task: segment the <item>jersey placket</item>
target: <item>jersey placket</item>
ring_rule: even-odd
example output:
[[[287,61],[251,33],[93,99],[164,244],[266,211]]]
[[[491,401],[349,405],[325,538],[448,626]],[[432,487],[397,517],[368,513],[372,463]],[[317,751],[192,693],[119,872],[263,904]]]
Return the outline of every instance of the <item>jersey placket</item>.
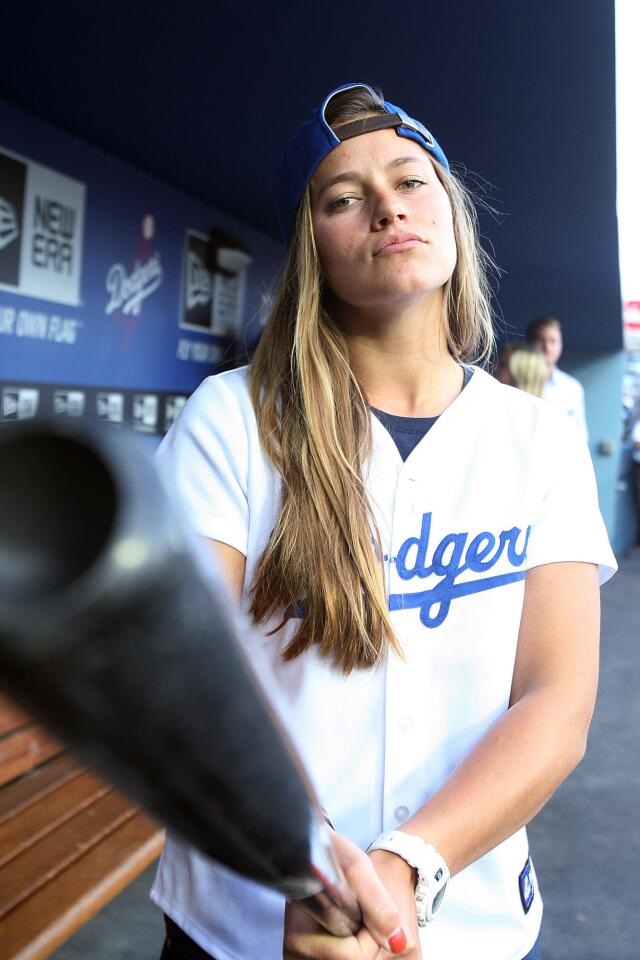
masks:
[[[385,741],[383,805],[383,830],[396,829],[415,812],[415,775],[416,759],[424,750],[424,738],[428,735],[425,725],[427,715],[428,683],[413,666],[391,653],[388,660],[385,678]],[[420,484],[418,466],[429,440],[426,436],[404,463],[398,463],[392,509],[388,525],[387,580],[387,593],[405,591],[407,584],[398,576],[396,564],[398,551],[407,537],[414,534],[421,513],[420,494]],[[418,610],[408,610],[396,613],[393,619],[401,645],[424,642],[424,638],[416,636],[420,628]]]

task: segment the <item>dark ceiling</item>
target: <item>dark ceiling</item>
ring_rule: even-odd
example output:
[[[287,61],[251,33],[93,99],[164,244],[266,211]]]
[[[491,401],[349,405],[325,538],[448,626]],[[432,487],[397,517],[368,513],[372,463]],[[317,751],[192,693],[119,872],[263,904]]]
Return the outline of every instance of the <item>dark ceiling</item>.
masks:
[[[502,0],[342,3],[252,3],[245,0],[183,0],[176,2],[74,0],[64,3],[3,4],[0,97],[274,236],[277,232],[272,200],[274,162],[279,149],[298,122],[333,85],[357,78],[381,84],[386,96],[429,124],[450,157],[493,185],[487,197],[502,213],[500,224],[485,214],[482,231],[505,271],[499,299],[506,322],[516,329],[532,314],[549,311],[561,314],[579,347],[613,349],[621,344],[603,320],[619,309],[615,199],[614,0]]]

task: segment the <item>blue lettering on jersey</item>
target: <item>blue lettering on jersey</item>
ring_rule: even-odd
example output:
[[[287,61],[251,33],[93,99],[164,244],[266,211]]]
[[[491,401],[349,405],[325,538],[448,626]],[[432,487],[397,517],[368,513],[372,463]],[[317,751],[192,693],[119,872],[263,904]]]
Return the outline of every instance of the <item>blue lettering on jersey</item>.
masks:
[[[525,561],[531,526],[526,529],[523,543],[519,546],[522,530],[515,526],[502,532],[497,536],[488,531],[479,532],[469,543],[469,532],[448,533],[434,549],[429,564],[428,558],[432,513],[424,513],[422,520],[421,534],[417,537],[409,537],[401,546],[395,559],[398,575],[402,580],[422,579],[434,576],[441,578],[431,589],[415,592],[391,594],[389,598],[389,610],[420,608],[420,620],[425,627],[434,628],[443,623],[448,614],[452,600],[499,587],[525,578],[525,569],[496,575],[480,577],[462,582],[456,582],[459,575],[468,570],[478,573],[488,571],[504,556],[512,568],[522,567]]]

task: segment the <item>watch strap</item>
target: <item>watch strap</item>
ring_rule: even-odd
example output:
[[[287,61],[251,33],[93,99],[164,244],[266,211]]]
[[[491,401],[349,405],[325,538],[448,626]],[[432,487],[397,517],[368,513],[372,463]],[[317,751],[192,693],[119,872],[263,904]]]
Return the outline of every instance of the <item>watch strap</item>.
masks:
[[[435,918],[440,911],[450,874],[445,861],[435,848],[421,838],[403,831],[388,831],[380,835],[367,849],[367,853],[380,849],[396,854],[417,870],[418,877],[415,890],[416,904],[416,913],[419,926],[424,926]]]

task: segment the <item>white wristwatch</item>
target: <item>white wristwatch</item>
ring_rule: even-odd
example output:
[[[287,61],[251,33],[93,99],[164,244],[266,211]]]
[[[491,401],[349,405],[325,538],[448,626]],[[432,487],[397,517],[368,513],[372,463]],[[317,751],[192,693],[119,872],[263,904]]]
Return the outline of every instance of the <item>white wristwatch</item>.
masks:
[[[450,876],[449,870],[443,858],[434,848],[419,837],[400,831],[390,831],[381,834],[367,849],[367,853],[379,849],[391,852],[399,856],[417,870],[418,876],[415,893],[418,925],[422,927],[435,918],[441,909],[446,889]]]

